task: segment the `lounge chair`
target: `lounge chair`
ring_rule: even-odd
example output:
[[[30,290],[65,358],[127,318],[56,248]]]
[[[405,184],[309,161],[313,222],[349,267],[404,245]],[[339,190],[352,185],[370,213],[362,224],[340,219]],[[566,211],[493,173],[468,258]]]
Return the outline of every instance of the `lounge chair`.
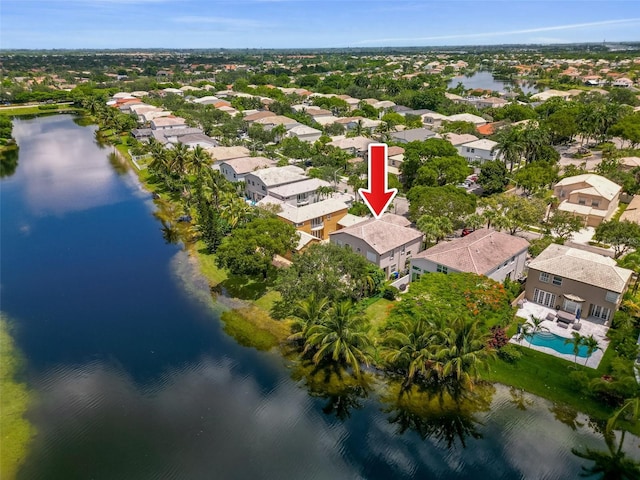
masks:
[[[564,322],[559,319],[557,323],[557,324],[559,327],[567,329],[569,325],[570,324],[568,324]]]
[[[556,320],[556,315],[553,313],[551,312],[547,314],[546,319],[547,320],[552,322]]]
[[[572,325],[572,329],[578,331],[580,330],[582,326],[581,322],[576,322]]]

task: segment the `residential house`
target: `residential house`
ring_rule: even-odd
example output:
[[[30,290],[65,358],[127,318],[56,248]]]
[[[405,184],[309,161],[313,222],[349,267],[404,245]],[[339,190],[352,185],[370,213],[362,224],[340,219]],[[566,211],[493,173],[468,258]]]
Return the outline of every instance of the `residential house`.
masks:
[[[176,129],[187,128],[186,120],[180,117],[168,116],[166,117],[161,117],[155,118],[151,120],[150,125],[152,130],[159,130]]]
[[[249,149],[243,146],[237,146],[227,147],[219,146],[217,147],[212,147],[206,148],[206,150],[214,161],[214,166],[219,166],[221,162],[237,158],[249,157],[251,153]]]
[[[397,215],[386,213],[379,219],[370,219],[339,230],[330,235],[330,241],[336,245],[348,247],[382,269],[388,278],[408,268],[408,260],[421,250],[423,236],[422,232],[409,227],[410,222],[405,218]]]
[[[397,146],[389,146],[387,150],[387,154],[388,172],[396,175],[400,175],[400,167],[404,160],[404,148]]]
[[[424,141],[430,138],[434,138],[438,135],[434,132],[426,128],[417,128],[413,129],[409,129],[391,133],[391,139],[396,142],[403,143],[408,143],[414,141]]]
[[[295,120],[286,116],[278,115],[274,116],[269,116],[258,119],[253,123],[264,125],[265,129],[270,130],[279,125],[284,125],[288,129],[300,124]]]
[[[499,156],[499,152],[495,148],[498,143],[487,139],[480,139],[458,146],[458,150],[461,156],[465,158],[469,162],[477,161],[481,163],[488,161],[496,160]]]
[[[473,142],[478,140],[477,136],[470,134],[443,133],[443,138],[450,142],[454,147],[458,147],[464,144]]]
[[[452,122],[456,121],[460,121],[472,123],[477,126],[483,125],[487,123],[487,120],[479,116],[467,113],[460,113],[462,114],[457,114],[449,116],[448,121]]]
[[[322,200],[322,196],[317,193],[319,187],[328,187],[332,186],[329,182],[315,178],[308,178],[303,180],[274,187],[268,189],[268,193],[269,197],[273,197],[283,203],[295,206],[302,206],[318,202]]]
[[[469,102],[472,105],[479,109],[488,108],[498,108],[506,106],[509,102],[503,98],[491,97],[478,97],[480,98],[475,98]]]
[[[283,185],[302,181],[308,179],[305,174],[303,169],[293,166],[286,166],[282,167],[272,167],[254,171],[245,175],[245,190],[246,198],[254,202],[257,202],[269,194],[270,189]]]
[[[347,213],[349,208],[347,204],[337,199],[330,198],[298,207],[285,203],[281,204],[281,211],[277,213],[277,216],[288,223],[292,224],[299,232],[304,232],[317,238],[323,240],[329,239],[329,235],[338,229],[338,223]]]
[[[260,119],[265,118],[272,117],[276,116],[276,114],[272,112],[268,111],[260,111],[253,113],[249,114],[244,117],[244,120],[249,123],[252,123]]]
[[[302,141],[313,143],[319,139],[322,135],[322,131],[305,125],[298,125],[288,130],[286,137],[295,137]]]
[[[557,210],[571,212],[584,218],[586,226],[596,227],[603,221],[610,219],[617,209],[622,188],[607,178],[594,174],[584,174],[565,178],[555,184],[554,195],[561,201]]]
[[[368,152],[368,145],[376,142],[369,138],[361,136],[346,138],[343,136],[332,137],[334,140],[329,143],[329,145],[337,147],[355,156],[366,159]]]
[[[633,86],[633,82],[632,80],[628,78],[623,77],[615,80],[612,84],[612,86],[617,87],[628,88]]]
[[[425,126],[434,129],[440,129],[444,121],[449,121],[449,117],[445,115],[434,112],[429,112],[421,115],[422,121]]]
[[[607,324],[619,307],[623,296],[629,285],[633,272],[617,266],[616,261],[609,257],[590,252],[552,243],[537,257],[530,261],[525,289],[525,296],[527,300],[568,313],[568,317],[580,316],[589,321]]]
[[[411,267],[412,281],[418,279],[422,274],[437,272],[445,273],[460,272],[469,272],[486,276],[501,283],[507,278],[514,280],[521,278],[524,270],[529,242],[524,239],[491,229],[481,228],[464,237],[442,242],[430,248],[419,253],[411,258]]]
[[[640,195],[635,195],[625,210],[622,214],[619,219],[621,221],[629,221],[635,223],[640,224]]]
[[[336,118],[331,111],[316,107],[311,106],[307,108],[306,113],[308,115],[315,121],[322,124],[327,123],[333,123],[336,119]]]
[[[244,181],[245,175],[259,169],[273,167],[276,165],[276,161],[263,157],[241,157],[239,158],[230,159],[220,163],[220,172],[229,182],[239,182]]]
[[[620,164],[620,168],[626,171],[630,171],[634,169],[635,168],[640,167],[640,157],[634,156],[630,156],[632,157],[623,157],[619,159]]]

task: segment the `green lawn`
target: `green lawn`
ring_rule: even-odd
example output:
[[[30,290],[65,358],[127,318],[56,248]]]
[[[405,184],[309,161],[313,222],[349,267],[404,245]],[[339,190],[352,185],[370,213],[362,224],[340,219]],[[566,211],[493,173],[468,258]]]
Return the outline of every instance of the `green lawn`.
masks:
[[[16,116],[35,115],[47,114],[54,113],[58,113],[61,111],[80,111],[83,109],[70,105],[57,105],[58,109],[46,109],[48,110],[39,109],[38,106],[26,107],[6,107],[0,108],[0,115]]]
[[[492,382],[497,382],[507,385],[517,387],[555,402],[565,403],[580,411],[602,419],[608,418],[614,411],[590,397],[586,396],[576,389],[576,383],[570,376],[576,366],[571,362],[524,347],[515,346],[522,354],[522,358],[513,363],[509,363],[497,358],[491,361],[488,370],[481,371],[482,379]],[[592,377],[599,375],[598,371],[577,364],[577,369],[586,373]]]
[[[386,299],[381,298],[371,304],[365,309],[365,313],[371,324],[372,330],[373,333],[377,332],[379,328],[383,325],[388,315],[390,309],[394,302]]]

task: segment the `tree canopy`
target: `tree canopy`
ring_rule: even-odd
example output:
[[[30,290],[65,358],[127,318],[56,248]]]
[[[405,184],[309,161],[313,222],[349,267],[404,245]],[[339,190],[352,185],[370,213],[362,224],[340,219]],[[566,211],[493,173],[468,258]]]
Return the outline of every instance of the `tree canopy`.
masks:
[[[411,189],[407,195],[410,204],[409,209],[409,216],[411,220],[415,221],[423,215],[427,214],[433,217],[443,216],[449,219],[456,229],[462,226],[464,217],[474,212],[476,208],[476,196],[468,193],[464,189],[449,185],[432,187],[424,186],[416,186]]]

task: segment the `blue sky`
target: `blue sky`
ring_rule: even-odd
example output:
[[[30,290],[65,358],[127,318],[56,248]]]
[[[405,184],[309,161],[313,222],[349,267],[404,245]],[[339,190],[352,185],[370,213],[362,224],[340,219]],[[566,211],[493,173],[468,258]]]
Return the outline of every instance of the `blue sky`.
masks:
[[[520,43],[601,42],[640,40],[640,0],[563,0],[539,1],[517,0],[488,1],[442,0],[384,0],[53,0],[0,0],[0,48],[288,48],[452,45]]]

